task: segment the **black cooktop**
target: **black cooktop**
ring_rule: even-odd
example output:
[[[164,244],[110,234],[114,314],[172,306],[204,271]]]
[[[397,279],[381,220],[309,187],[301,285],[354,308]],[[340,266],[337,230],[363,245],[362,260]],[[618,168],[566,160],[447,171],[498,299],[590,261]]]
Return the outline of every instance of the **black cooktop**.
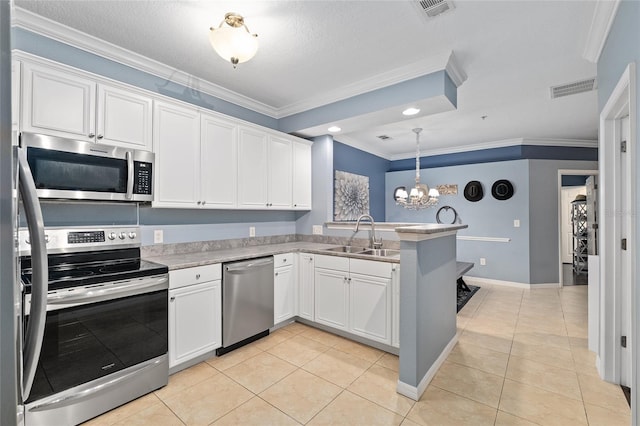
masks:
[[[107,250],[95,252],[52,254],[48,255],[49,271],[48,291],[136,278],[168,273],[167,266],[140,259],[140,249],[136,248],[126,249]],[[21,257],[21,276],[26,292],[30,293],[32,273],[30,256]]]

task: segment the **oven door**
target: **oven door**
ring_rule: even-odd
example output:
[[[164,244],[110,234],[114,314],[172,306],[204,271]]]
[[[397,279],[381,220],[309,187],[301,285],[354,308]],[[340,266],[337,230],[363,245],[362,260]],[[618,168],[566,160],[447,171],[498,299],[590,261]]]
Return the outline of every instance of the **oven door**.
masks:
[[[26,425],[79,423],[167,384],[168,376],[168,275],[163,275],[64,290],[48,293],[46,322],[41,355],[30,396],[25,405]],[[25,308],[29,301],[27,296]]]

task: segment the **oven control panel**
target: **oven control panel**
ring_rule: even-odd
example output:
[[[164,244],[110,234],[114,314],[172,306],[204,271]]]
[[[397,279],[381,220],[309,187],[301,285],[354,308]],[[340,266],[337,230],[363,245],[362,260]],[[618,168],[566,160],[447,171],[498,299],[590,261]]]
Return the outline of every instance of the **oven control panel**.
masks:
[[[92,228],[84,227],[82,228],[45,228],[45,240],[48,253],[57,253],[87,251],[106,250],[111,249],[137,247],[141,247],[141,239],[140,232],[138,227],[98,227]],[[29,255],[31,251],[31,242],[29,232],[27,228],[20,228],[18,232],[19,256]]]

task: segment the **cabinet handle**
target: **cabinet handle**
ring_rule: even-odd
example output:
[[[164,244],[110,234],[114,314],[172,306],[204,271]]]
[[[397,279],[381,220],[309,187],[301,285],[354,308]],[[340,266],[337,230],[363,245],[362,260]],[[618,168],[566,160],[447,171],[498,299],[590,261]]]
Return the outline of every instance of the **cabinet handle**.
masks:
[[[99,134],[97,137],[98,141],[99,140],[103,139],[103,135]]]
[[[279,273],[277,272],[275,272],[275,276],[278,276]]]
[[[297,204],[292,205],[295,207],[297,207]]]
[[[197,205],[201,205],[201,201],[197,201]]]
[[[175,296],[171,296],[173,297],[170,297],[170,302],[174,302],[175,300]]]
[[[206,201],[202,201],[202,205],[205,205],[206,203]]]
[[[198,280],[199,278],[200,280],[201,275],[200,274],[196,274],[195,278]]]
[[[88,136],[90,138],[94,138],[95,136],[95,134],[93,133],[89,133]]]

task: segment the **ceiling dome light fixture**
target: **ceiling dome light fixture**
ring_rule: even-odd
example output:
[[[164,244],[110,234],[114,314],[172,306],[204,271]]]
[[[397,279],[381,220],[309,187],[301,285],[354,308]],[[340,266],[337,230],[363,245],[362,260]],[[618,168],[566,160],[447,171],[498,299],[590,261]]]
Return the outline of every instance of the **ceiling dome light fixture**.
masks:
[[[341,128],[337,126],[332,126],[328,128],[328,131],[332,133],[340,132],[341,130]]]
[[[429,189],[427,185],[420,183],[420,162],[419,135],[423,128],[415,128],[411,130],[416,134],[416,168],[415,187],[411,188],[409,194],[404,187],[400,187],[395,190],[394,195],[397,205],[400,205],[409,210],[415,210],[433,207],[437,205],[440,194],[437,189],[433,188]]]
[[[251,59],[257,53],[258,45],[257,34],[252,34],[244,23],[244,19],[241,15],[231,12],[225,14],[225,17],[218,28],[211,27],[209,35],[210,42],[216,53],[224,59],[232,63],[233,67],[236,68],[237,64],[245,62]],[[226,23],[229,26],[222,26]]]
[[[420,111],[420,109],[418,108],[413,107],[409,107],[402,112],[402,114],[406,116],[410,116],[418,114]]]

